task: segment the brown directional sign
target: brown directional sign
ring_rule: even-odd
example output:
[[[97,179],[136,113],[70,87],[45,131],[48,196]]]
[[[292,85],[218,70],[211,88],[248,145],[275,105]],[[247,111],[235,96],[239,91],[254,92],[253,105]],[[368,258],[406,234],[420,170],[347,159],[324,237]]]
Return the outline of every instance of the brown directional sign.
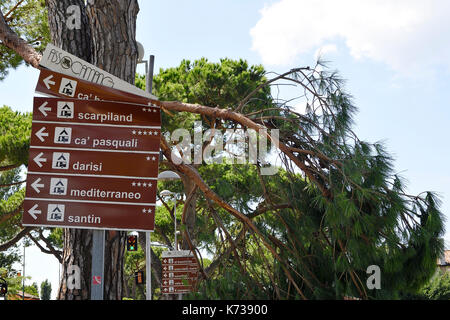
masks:
[[[193,279],[197,277],[198,275],[198,271],[163,271],[163,279]]]
[[[162,286],[162,290],[163,294],[176,294],[187,293],[192,292],[192,287],[190,286],[166,286],[168,287]]]
[[[45,175],[37,173],[28,173],[26,194],[29,198],[33,198],[77,200],[109,202],[142,203],[153,204],[156,196],[156,191],[157,179],[108,178],[92,176],[79,176]]]
[[[197,263],[195,257],[191,256],[183,256],[181,257],[177,257],[175,258],[171,257],[167,257],[163,259],[162,260],[162,264],[165,265],[173,265],[182,264],[186,265],[193,264],[197,265]]]
[[[124,91],[100,85],[52,71],[42,68],[38,68],[41,70],[36,89],[37,92],[58,97],[72,98],[82,100],[103,100],[146,105],[151,106],[153,105],[158,106],[160,105],[159,101],[147,98]]]
[[[160,126],[161,122],[160,107],[151,106],[153,107],[124,103],[120,103],[108,101],[99,101],[81,100],[62,98],[54,98],[34,97],[34,103],[35,109],[33,113],[33,121],[55,121],[59,123],[70,122],[77,122],[97,124],[104,124],[134,126]]]
[[[162,292],[166,294],[171,294],[192,292],[192,291],[195,286],[197,281],[199,268],[196,260],[191,251],[187,250],[181,250],[177,251],[164,251],[162,254]]]
[[[196,263],[194,264],[184,264],[176,262],[175,264],[171,264],[166,266],[163,265],[163,271],[168,271],[166,272],[175,271],[194,271],[194,272],[198,271],[198,267]]]
[[[29,172],[43,172],[59,174],[73,174],[113,176],[144,177],[154,177],[158,169],[158,164],[159,152],[144,152],[140,153],[130,152],[109,152],[94,150],[64,150],[50,149],[43,147],[30,146],[30,150],[28,168]]]
[[[29,198],[24,202],[23,225],[74,228],[101,229],[128,230],[146,231],[154,229],[154,214],[155,206],[151,205],[123,203],[117,203],[86,201],[81,201],[55,200],[57,199],[46,200]]]
[[[178,278],[172,278],[168,279],[163,279],[162,281],[162,285],[166,287],[173,286],[185,286],[183,287],[191,286],[195,286],[195,285],[197,282],[197,278],[182,278],[184,279]]]
[[[160,140],[160,128],[156,127],[127,127],[105,126],[100,129],[99,125],[71,124],[44,122],[33,121],[32,126],[31,145],[35,146],[56,147],[67,149],[77,148],[86,149],[109,150],[147,151],[148,152],[159,150]]]
[[[48,226],[74,228],[132,230],[148,231],[154,229],[154,216],[161,130],[161,115],[158,101],[60,74],[42,68],[36,89],[37,91],[57,98],[34,97],[34,105],[26,193],[22,224],[32,226]]]

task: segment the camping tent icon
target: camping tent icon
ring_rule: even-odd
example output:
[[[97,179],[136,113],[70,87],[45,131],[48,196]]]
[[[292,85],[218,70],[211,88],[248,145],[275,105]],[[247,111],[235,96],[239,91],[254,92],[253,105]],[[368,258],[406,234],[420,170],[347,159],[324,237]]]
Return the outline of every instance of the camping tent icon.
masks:
[[[77,84],[77,81],[69,79],[63,77],[61,80],[59,91],[59,93],[60,93],[67,96],[74,97]]]
[[[72,111],[70,107],[69,108],[68,104],[64,104],[64,106],[62,107],[59,115],[62,117],[71,117],[72,115]]]
[[[64,219],[64,217],[65,205],[61,204],[49,204],[48,207],[47,216],[47,220],[50,221],[63,221]]]
[[[57,143],[62,143],[69,144],[71,139],[72,128],[66,127],[56,127],[55,130],[54,142]]]

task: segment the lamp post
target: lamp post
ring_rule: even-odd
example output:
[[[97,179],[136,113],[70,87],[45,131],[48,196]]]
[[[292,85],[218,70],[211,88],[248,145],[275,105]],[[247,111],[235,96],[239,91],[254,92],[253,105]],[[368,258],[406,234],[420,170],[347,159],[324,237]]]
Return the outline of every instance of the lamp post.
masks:
[[[159,193],[163,197],[169,196],[173,196],[175,204],[174,205],[174,243],[174,250],[178,250],[177,241],[177,229],[176,208],[176,193],[172,192],[168,190],[164,190]],[[161,181],[176,180],[181,179],[179,175],[175,172],[171,171],[162,171],[158,176],[158,180]]]
[[[152,93],[152,82],[153,78],[154,60],[154,55],[150,55],[150,68],[149,65],[149,61],[147,60],[143,60],[144,56],[144,50],[143,46],[140,42],[136,41],[138,49],[138,58],[137,62],[138,64],[143,63],[145,64],[146,86],[146,91],[150,93]]]
[[[160,192],[161,197],[172,196],[174,197],[174,251],[178,250],[177,241],[177,229],[176,208],[176,193],[172,192],[168,190],[164,190]],[[181,179],[179,175],[175,172],[171,171],[162,171],[158,176],[158,180],[162,181],[165,180],[176,180]],[[178,294],[178,300],[182,300],[182,294]]]
[[[177,239],[177,228],[176,209],[176,193],[172,192],[168,190],[164,190],[160,192],[160,194],[162,197],[173,196],[174,202],[174,249],[175,251],[178,250]]]

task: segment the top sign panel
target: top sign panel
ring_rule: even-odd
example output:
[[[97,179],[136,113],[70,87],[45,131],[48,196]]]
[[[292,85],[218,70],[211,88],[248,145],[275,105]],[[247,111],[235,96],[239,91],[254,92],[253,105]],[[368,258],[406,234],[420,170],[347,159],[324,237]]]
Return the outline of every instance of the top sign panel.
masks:
[[[150,107],[155,106],[161,106],[159,101],[143,97],[129,92],[107,87],[56,72],[40,68],[41,71],[36,88],[36,91],[47,95],[59,97],[70,98],[85,100],[108,101],[122,102],[145,105]]]
[[[109,73],[63,50],[51,44],[48,44],[40,61],[40,65],[48,69],[70,76],[108,87],[126,91],[134,94],[152,99],[156,99],[156,97]]]

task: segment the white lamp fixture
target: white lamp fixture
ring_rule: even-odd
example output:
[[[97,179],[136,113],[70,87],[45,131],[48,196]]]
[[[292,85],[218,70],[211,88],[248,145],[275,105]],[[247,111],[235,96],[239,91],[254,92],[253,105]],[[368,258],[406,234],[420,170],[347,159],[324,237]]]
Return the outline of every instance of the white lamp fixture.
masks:
[[[142,44],[140,42],[136,41],[138,52],[138,63],[139,63],[143,62],[144,54],[144,48]]]
[[[172,180],[181,179],[179,175],[175,172],[171,171],[164,171],[158,174],[158,180],[164,181],[167,180]],[[166,189],[165,191],[167,191]]]

